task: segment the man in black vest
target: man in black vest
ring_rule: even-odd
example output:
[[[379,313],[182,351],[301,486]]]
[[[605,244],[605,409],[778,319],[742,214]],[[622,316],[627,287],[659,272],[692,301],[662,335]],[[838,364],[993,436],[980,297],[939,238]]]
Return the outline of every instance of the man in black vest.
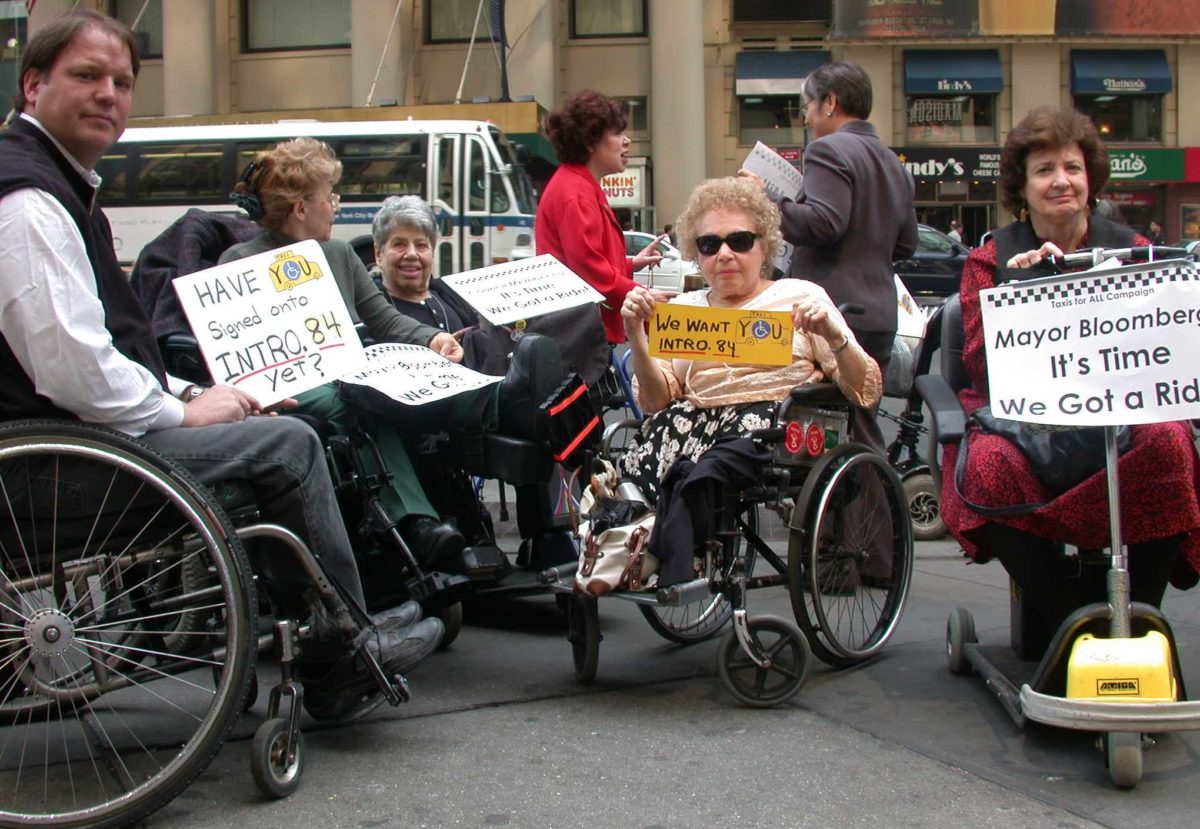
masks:
[[[108,221],[95,203],[100,181],[92,168],[125,129],[139,63],[135,39],[124,24],[91,10],[76,10],[39,29],[24,52],[12,123],[0,140],[0,418],[65,417],[103,425],[136,437],[182,464],[207,485],[234,478],[252,481],[264,516],[299,533],[350,603],[365,608],[362,585],[336,501],[319,439],[309,427],[295,419],[265,417],[257,401],[228,385],[199,390],[167,375],[148,321],[116,260]],[[318,719],[341,719],[367,711],[382,699],[364,662],[350,654],[318,662],[316,646],[301,669],[306,688],[305,706]],[[438,619],[419,621],[420,607],[411,603],[371,620],[376,633],[367,644],[387,674],[409,670],[437,646],[443,631]],[[314,610],[302,580],[276,577],[279,610],[302,618]],[[336,633],[328,633],[326,644],[342,645]]]

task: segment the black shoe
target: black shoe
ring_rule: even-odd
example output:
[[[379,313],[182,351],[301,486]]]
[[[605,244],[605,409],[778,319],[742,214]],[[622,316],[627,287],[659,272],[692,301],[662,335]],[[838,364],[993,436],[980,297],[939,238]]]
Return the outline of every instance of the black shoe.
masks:
[[[447,562],[462,555],[465,545],[465,539],[457,529],[428,516],[412,516],[402,522],[401,535],[419,564],[424,568],[437,568]]]
[[[551,338],[536,334],[526,334],[519,339],[512,353],[510,365],[499,391],[499,425],[501,433],[534,439],[545,439],[544,418],[537,409],[563,382],[565,375],[562,359],[557,346]]]
[[[385,699],[374,677],[362,659],[351,653],[336,662],[322,665],[301,665],[298,675],[304,686],[304,706],[309,715],[320,721],[345,721],[360,718],[379,706]],[[404,628],[377,628],[364,645],[379,662],[386,677],[409,672],[438,646],[444,633],[442,621],[431,617]]]
[[[415,623],[421,619],[423,612],[421,606],[415,601],[409,600],[396,607],[371,615],[371,621],[373,626],[380,629],[388,628],[399,629],[405,628]]]

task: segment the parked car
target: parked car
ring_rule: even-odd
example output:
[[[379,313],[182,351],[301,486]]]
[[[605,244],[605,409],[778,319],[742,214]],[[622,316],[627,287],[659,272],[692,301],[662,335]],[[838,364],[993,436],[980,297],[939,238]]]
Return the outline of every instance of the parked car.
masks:
[[[638,283],[663,290],[683,291],[684,276],[699,273],[699,266],[694,262],[683,258],[678,248],[664,240],[658,243],[662,259],[658,265],[636,271],[633,276]],[[658,237],[653,234],[635,231],[625,231],[626,256],[635,256]]]
[[[967,247],[934,228],[923,224],[918,226],[918,240],[917,249],[911,257],[894,263],[896,273],[918,302],[927,302],[946,298],[958,291],[964,265],[969,252]]]

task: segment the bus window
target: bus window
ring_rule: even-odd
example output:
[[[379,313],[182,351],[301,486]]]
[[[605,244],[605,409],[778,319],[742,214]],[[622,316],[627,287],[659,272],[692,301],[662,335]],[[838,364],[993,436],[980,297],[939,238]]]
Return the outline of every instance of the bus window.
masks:
[[[472,212],[483,212],[487,210],[487,187],[488,183],[487,166],[485,156],[485,146],[478,140],[473,138],[467,142],[468,156],[467,166],[468,180],[468,210]]]
[[[470,262],[469,269],[475,269],[484,267],[484,246],[482,242],[472,242],[470,246]]]
[[[501,163],[507,166],[511,172],[508,177],[511,183],[517,204],[517,212],[530,214],[534,213],[534,198],[530,179],[518,159],[516,151],[513,145],[506,135],[494,127],[490,127],[500,157]],[[499,182],[493,182],[493,190],[497,189]]]
[[[454,146],[457,138],[453,136],[444,136],[440,139],[439,146],[437,193],[437,198],[451,209],[458,210],[459,206],[454,199],[454,165],[455,161]]]
[[[383,138],[346,140],[333,148],[343,164],[343,176],[337,188],[343,196],[364,195],[412,195],[425,196],[427,138],[423,135],[404,139]]]
[[[227,195],[221,185],[221,166],[222,152],[220,146],[209,143],[169,145],[142,148],[140,155],[140,171],[135,184],[135,198],[147,200],[223,198]]]
[[[124,153],[110,153],[103,156],[95,168],[95,172],[102,177],[102,183],[98,198],[100,203],[105,206],[128,203],[128,155]]]
[[[254,143],[252,144],[237,144],[237,156],[235,170],[235,181],[240,179],[248,164],[261,152],[270,149],[276,145],[269,143]]]

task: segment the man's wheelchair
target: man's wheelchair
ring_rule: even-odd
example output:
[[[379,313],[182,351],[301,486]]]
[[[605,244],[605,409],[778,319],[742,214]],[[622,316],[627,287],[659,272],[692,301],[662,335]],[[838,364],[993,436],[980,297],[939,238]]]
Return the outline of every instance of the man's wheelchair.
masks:
[[[672,643],[691,644],[712,638],[732,620],[732,628],[718,647],[718,671],[727,690],[739,701],[752,707],[769,707],[788,701],[805,682],[813,653],[833,666],[848,666],[876,656],[893,634],[904,610],[912,568],[912,528],[901,482],[885,458],[848,439],[852,412],[841,392],[830,383],[799,386],[779,405],[774,427],[749,435],[771,453],[758,482],[738,490],[715,487],[709,498],[713,508],[711,536],[699,542],[694,554],[695,579],[651,592],[612,592],[611,596],[636,603],[653,629]],[[588,684],[595,680],[601,638],[597,597],[575,591],[570,573],[548,570],[543,577],[568,605],[569,633],[577,679]],[[748,617],[747,591],[778,585],[788,586],[795,623],[776,617]],[[778,555],[759,534],[760,507],[776,513],[788,527],[787,558]],[[623,429],[636,427],[636,422],[610,424],[605,434],[604,451],[607,455]]]
[[[312,552],[290,529],[261,521],[248,486],[235,480],[212,490],[197,483],[183,468],[127,436],[78,422],[42,420],[0,424],[0,750],[0,826],[120,827],[145,817],[175,797],[205,769],[258,689],[254,673],[257,651],[276,646],[282,679],[271,691],[267,721],[257,729],[251,748],[253,777],[264,792],[277,797],[289,795],[299,783],[305,757],[299,723],[303,687],[292,678],[293,661],[305,647],[316,646],[309,616],[302,622],[277,615],[271,627],[260,627],[258,592],[245,549],[284,551],[292,572],[301,572],[327,613],[322,615],[339,629],[392,705],[409,699],[403,678],[386,676],[368,647],[366,623],[327,579]]]
[[[946,652],[949,671],[962,675],[978,672],[1018,727],[1029,720],[1057,727],[1096,732],[1111,781],[1120,788],[1134,788],[1142,778],[1143,748],[1154,744],[1144,735],[1200,728],[1200,702],[1187,701],[1177,646],[1169,621],[1156,606],[1131,600],[1126,553],[1121,542],[1116,432],[1107,426],[1110,556],[1099,550],[1070,550],[1059,544],[1058,554],[1078,579],[1097,571],[1105,577],[1106,600],[1081,606],[1052,630],[1030,608],[1014,580],[1010,594],[1010,652],[980,644],[970,610],[955,607],[946,623]],[[937,455],[938,445],[960,444],[967,432],[967,419],[957,394],[972,384],[961,357],[965,343],[959,297],[955,294],[943,305],[940,322],[940,373],[919,376],[916,385],[932,413],[931,467],[941,483]],[[1191,256],[1181,249],[1143,248],[1084,251],[1057,258],[1058,267],[1096,265],[1112,257],[1132,262]]]

